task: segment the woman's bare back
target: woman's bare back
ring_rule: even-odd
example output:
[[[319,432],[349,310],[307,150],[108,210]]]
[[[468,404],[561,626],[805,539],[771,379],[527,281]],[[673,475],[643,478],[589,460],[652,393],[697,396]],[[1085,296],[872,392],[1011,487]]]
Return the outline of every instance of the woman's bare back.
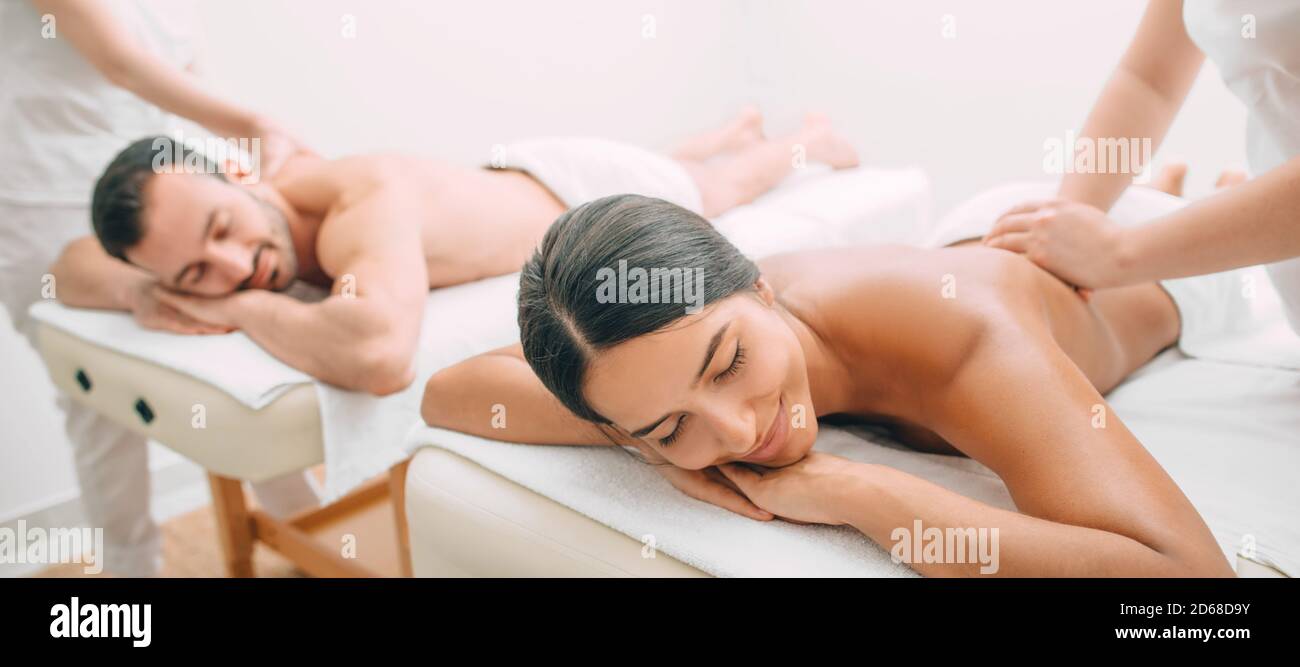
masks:
[[[761,269],[788,309],[841,350],[852,370],[863,378],[861,397],[853,416],[890,427],[900,441],[922,451],[955,454],[961,453],[919,421],[916,412],[894,398],[911,390],[898,388],[909,383],[924,383],[925,373],[906,359],[913,353],[952,358],[936,362],[940,367],[961,362],[960,333],[948,318],[941,325],[932,323],[934,313],[952,310],[963,313],[956,322],[995,318],[1022,328],[1024,345],[1057,345],[1103,394],[1178,339],[1179,323],[1176,307],[1163,289],[1154,283],[1096,291],[1087,302],[1071,288],[1019,255],[980,246],[975,239],[940,249],[925,249],[906,246],[880,246],[800,252],[771,257],[760,262]]]

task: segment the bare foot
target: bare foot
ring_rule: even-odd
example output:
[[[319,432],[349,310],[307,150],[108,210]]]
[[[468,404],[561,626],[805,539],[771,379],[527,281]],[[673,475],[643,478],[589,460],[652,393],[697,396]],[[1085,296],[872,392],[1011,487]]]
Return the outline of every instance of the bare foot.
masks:
[[[856,167],[860,163],[857,151],[849,141],[835,131],[828,117],[820,113],[810,113],[805,116],[804,124],[798,134],[800,143],[807,149],[807,157],[811,160],[823,163],[837,169]]]
[[[765,140],[763,129],[763,117],[761,111],[755,106],[749,105],[742,108],[736,117],[722,130],[721,140],[723,152],[736,152]]]
[[[1248,176],[1245,171],[1229,169],[1222,172],[1217,180],[1215,184],[1216,189],[1220,189],[1238,185],[1248,180]]]
[[[1154,189],[1179,197],[1183,196],[1184,185],[1188,167],[1186,163],[1173,163],[1163,166],[1159,173],[1149,185]]]

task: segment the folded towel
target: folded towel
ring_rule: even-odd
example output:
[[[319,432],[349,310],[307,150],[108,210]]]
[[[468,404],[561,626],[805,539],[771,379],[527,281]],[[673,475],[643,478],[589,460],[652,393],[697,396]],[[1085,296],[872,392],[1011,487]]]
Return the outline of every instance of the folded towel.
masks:
[[[701,195],[692,178],[681,165],[669,157],[634,145],[599,138],[581,137],[555,137],[528,140],[505,146],[488,167],[517,169],[528,173],[554,193],[569,208],[609,195],[632,193],[663,199],[698,213],[702,210]]]
[[[29,311],[31,318],[108,349],[151,362],[193,377],[216,387],[250,408],[259,409],[269,404],[294,385],[313,381],[311,377],[283,363],[268,353],[241,332],[221,335],[192,336],[142,329],[128,313],[114,311],[74,308],[49,300],[33,304]]]

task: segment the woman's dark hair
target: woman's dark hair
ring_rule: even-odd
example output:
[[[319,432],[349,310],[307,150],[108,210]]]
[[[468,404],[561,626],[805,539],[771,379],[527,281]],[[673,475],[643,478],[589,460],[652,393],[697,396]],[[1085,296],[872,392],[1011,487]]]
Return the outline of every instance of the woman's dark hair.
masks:
[[[700,215],[661,199],[626,194],[604,197],[569,210],[552,223],[536,251],[522,268],[518,301],[518,321],[524,357],[545,386],[575,415],[598,424],[612,423],[590,406],[583,393],[584,378],[593,353],[666,328],[689,312],[680,300],[665,299],[654,301],[598,298],[599,290],[610,274],[620,268],[682,270],[700,277],[694,303],[703,307],[742,291],[752,290],[760,275],[759,269]]]

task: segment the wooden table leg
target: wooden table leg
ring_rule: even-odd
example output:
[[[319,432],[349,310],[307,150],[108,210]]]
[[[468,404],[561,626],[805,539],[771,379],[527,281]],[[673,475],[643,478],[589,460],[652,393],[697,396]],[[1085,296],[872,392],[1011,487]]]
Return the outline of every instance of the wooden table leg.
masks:
[[[247,507],[241,481],[208,473],[212,502],[216,518],[218,531],[228,576],[233,577],[253,577],[252,557],[254,544],[253,521]]]
[[[401,577],[413,577],[409,536],[405,503],[405,495],[406,475],[410,460],[409,458],[391,467],[389,472],[390,498],[393,506],[401,571]]]

